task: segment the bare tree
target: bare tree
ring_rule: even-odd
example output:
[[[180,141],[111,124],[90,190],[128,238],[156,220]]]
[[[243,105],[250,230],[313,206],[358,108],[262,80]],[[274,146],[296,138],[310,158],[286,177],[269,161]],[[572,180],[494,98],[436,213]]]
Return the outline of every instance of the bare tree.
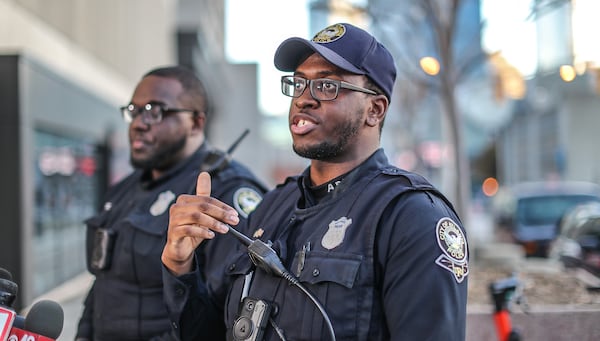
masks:
[[[470,202],[470,168],[464,140],[463,127],[463,118],[457,104],[456,88],[459,83],[467,79],[470,74],[485,62],[486,56],[481,49],[480,39],[481,23],[477,23],[474,31],[468,32],[464,28],[460,31],[463,48],[457,48],[457,33],[461,22],[457,20],[461,6],[477,4],[476,0],[408,0],[400,1],[370,0],[365,10],[371,21],[371,27],[377,30],[381,39],[391,50],[397,60],[399,79],[407,80],[404,84],[420,89],[428,89],[439,96],[440,106],[446,125],[447,142],[451,150],[453,170],[454,185],[449,194],[459,213],[464,217],[467,213],[467,208]],[[433,53],[439,62],[440,72],[435,76],[427,75],[419,66],[419,60],[429,53]],[[424,99],[405,96],[399,100],[413,101],[413,103],[403,102],[414,108],[414,101],[421,101]],[[468,45],[463,46],[466,40]]]

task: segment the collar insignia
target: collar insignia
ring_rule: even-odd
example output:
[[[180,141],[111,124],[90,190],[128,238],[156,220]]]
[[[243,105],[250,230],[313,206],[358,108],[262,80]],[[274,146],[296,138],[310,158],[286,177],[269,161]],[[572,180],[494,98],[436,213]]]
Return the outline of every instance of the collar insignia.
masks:
[[[333,191],[341,182],[341,180],[338,180],[328,184],[327,187],[327,192],[329,193]]]
[[[346,217],[342,217],[337,220],[335,220],[329,223],[327,232],[325,234],[322,239],[321,244],[323,247],[330,250],[340,245],[343,241],[345,235],[346,229],[352,224],[352,220]]]
[[[154,216],[158,216],[166,212],[170,205],[176,197],[176,196],[172,191],[168,190],[159,194],[156,200],[151,206],[149,210],[150,214]]]
[[[261,228],[260,228],[256,230],[253,235],[253,238],[258,238],[262,237],[263,233],[264,235],[264,230]]]
[[[453,274],[457,282],[460,283],[464,280],[469,272],[467,258],[467,254],[468,250],[466,238],[460,227],[452,219],[445,217],[438,221],[436,228],[436,236],[438,245],[443,253],[435,260],[436,264],[449,271]]]

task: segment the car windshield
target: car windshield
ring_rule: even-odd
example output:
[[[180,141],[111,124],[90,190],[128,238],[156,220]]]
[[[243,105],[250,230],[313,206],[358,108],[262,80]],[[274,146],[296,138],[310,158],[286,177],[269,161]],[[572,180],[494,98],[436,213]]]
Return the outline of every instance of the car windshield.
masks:
[[[596,238],[600,238],[600,218],[596,217],[595,218],[591,218],[584,223],[580,226],[578,226],[578,230],[575,235],[587,235],[592,236]]]
[[[555,224],[565,212],[567,210],[580,203],[591,201],[598,201],[598,197],[586,195],[558,195],[554,196],[548,196],[523,198],[519,200],[516,213],[517,221],[525,225],[542,225]]]

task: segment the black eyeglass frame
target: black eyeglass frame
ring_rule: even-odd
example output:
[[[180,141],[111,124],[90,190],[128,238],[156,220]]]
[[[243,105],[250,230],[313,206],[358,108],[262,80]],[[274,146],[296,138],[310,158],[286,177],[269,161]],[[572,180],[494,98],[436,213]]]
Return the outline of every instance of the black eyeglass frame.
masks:
[[[125,106],[119,107],[123,118],[127,123],[131,123],[137,116],[142,115],[142,122],[149,125],[156,124],[160,123],[166,115],[171,114],[180,113],[184,113],[186,112],[191,113],[195,116],[199,114],[198,110],[179,108],[170,108],[161,103],[153,103],[151,102],[139,107],[131,103]],[[158,117],[151,113],[152,107],[159,107]]]
[[[338,97],[340,89],[345,89],[353,91],[361,92],[372,95],[378,95],[378,93],[372,90],[349,83],[344,81],[326,78],[322,78],[314,79],[310,80],[303,77],[291,75],[285,75],[281,77],[281,90],[283,94],[289,97],[296,98],[300,97],[305,92],[306,88],[309,88],[310,93],[313,99],[321,101],[329,101],[334,100]],[[334,84],[336,85],[336,90],[335,95],[331,98],[323,99],[318,97],[320,96],[315,96],[315,92],[313,84],[320,81],[322,81]],[[300,79],[304,81],[304,88],[297,95],[295,90],[292,94],[288,94],[284,89],[285,86],[290,85],[297,84],[296,79]]]

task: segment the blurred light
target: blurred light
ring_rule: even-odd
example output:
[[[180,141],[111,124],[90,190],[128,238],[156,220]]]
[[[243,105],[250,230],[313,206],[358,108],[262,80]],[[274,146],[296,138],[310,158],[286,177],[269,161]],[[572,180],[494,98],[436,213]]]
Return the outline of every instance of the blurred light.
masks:
[[[48,147],[38,155],[38,166],[43,175],[50,176],[56,174],[67,176],[72,176],[76,169],[76,163],[75,158],[71,149],[67,147],[54,148]]]
[[[577,74],[578,75],[582,75],[586,72],[587,68],[587,63],[585,62],[576,62],[574,65],[575,70]]]
[[[600,29],[600,22],[597,18],[600,8],[600,1],[596,0],[577,0],[570,3],[572,7],[571,12],[572,48],[572,52],[576,62],[595,63],[600,62],[600,48],[597,43],[597,34]]]
[[[444,152],[442,147],[438,141],[426,141],[419,144],[418,151],[422,160],[427,166],[435,168],[440,168],[443,160]]]
[[[492,177],[488,177],[483,181],[482,186],[482,191],[486,196],[490,197],[496,195],[498,191],[499,187],[499,185],[496,179]]]
[[[429,75],[436,75],[438,74],[440,70],[440,66],[438,60],[433,57],[424,57],[420,59],[420,65],[424,72]]]
[[[482,41],[482,47],[486,52],[491,53],[495,51],[501,51],[508,63],[514,67],[520,74],[527,78],[534,76],[536,73],[538,61],[536,48],[538,39],[537,28],[539,24],[534,20],[528,20],[527,17],[531,14],[532,8],[532,0],[506,0],[502,1],[494,0],[480,0],[481,18],[485,24],[481,27]]]
[[[406,170],[411,171],[415,169],[417,164],[417,158],[414,152],[410,150],[404,150],[397,155],[396,160],[396,165],[401,168]]]
[[[516,99],[520,99],[524,98],[527,90],[523,76],[517,68],[510,64],[500,52],[495,52],[489,55],[489,61],[495,71],[495,94],[497,100],[502,100],[506,98]]]
[[[563,81],[567,82],[571,82],[575,79],[576,75],[575,69],[570,65],[562,65],[560,68],[559,74]]]
[[[83,174],[87,176],[91,176],[95,173],[97,166],[96,162],[94,158],[89,156],[85,156],[79,160],[79,164],[78,165],[79,169]]]

